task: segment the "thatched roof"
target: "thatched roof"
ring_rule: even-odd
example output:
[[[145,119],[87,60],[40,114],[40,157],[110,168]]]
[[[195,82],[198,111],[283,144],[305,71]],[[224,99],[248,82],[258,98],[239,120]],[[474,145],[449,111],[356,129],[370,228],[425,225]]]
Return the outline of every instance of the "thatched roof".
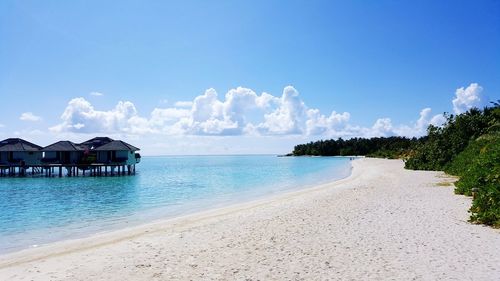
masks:
[[[61,151],[65,152],[70,151],[84,151],[85,149],[86,148],[78,144],[74,143],[70,141],[60,141],[45,147],[44,148],[40,150],[45,152],[50,151]]]
[[[94,149],[106,144],[110,143],[110,142],[114,141],[114,140],[108,137],[96,137],[81,143],[81,145],[88,147],[90,149]]]
[[[110,142],[95,149],[93,150],[96,151],[136,151],[140,150],[140,149],[127,143],[120,140],[115,140]]]
[[[0,151],[7,152],[5,151],[10,152],[10,151],[14,152],[31,151],[38,151],[42,147],[37,145],[19,138],[9,138],[4,140],[0,141]]]

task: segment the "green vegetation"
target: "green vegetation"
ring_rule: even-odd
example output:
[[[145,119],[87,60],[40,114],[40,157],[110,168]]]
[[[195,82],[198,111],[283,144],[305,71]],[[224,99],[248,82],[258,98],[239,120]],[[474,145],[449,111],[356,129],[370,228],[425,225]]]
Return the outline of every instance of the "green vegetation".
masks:
[[[461,177],[455,184],[455,193],[470,196],[474,195],[472,206],[470,210],[471,215],[470,221],[500,227],[500,104],[495,102],[493,107],[485,108],[484,110],[472,109],[465,113],[457,116],[449,115],[443,127],[429,126],[427,139],[418,145],[407,160],[405,166],[410,169],[431,170],[443,170],[449,174]]]
[[[482,110],[472,109],[465,113],[458,115],[446,115],[446,123],[441,127],[429,126],[427,136],[418,139],[414,138],[395,137],[366,139],[361,138],[330,140],[323,140],[295,146],[292,155],[296,156],[307,155],[335,156],[358,155],[364,155],[370,157],[397,158],[404,158],[406,169],[427,170],[440,170],[460,178],[455,184],[455,193],[470,196],[474,195],[472,206],[470,210],[471,216],[470,221],[500,227],[500,100],[491,106]]]
[[[292,155],[297,156],[309,155],[320,156],[336,156],[359,155],[363,155],[371,157],[394,158],[401,158],[408,154],[421,140],[416,138],[411,139],[403,137],[390,137],[386,138],[382,137],[368,139],[364,138],[354,138],[347,140],[340,138],[336,140],[323,140],[295,146]]]
[[[500,227],[500,134],[486,136],[481,140],[476,141],[481,145],[474,144],[475,147],[480,147],[479,151],[475,151],[475,155],[469,155],[472,159],[470,164],[467,169],[460,171],[460,179],[456,184],[456,193],[460,194],[471,195],[476,192],[471,209],[471,221],[477,222]]]
[[[465,113],[458,115],[447,115],[447,120],[443,127],[429,126],[427,139],[418,146],[416,148],[410,156],[406,163],[405,167],[409,169],[426,170],[444,170],[447,165],[474,140],[488,132],[493,116],[493,108],[487,108],[482,111],[477,109],[472,109]]]
[[[477,157],[481,152],[483,148],[492,142],[496,140],[494,136],[485,135],[473,141],[460,153],[449,163],[445,166],[444,170],[447,174],[460,176],[465,174],[467,171],[477,159]],[[456,193],[471,196],[470,191],[464,191]]]

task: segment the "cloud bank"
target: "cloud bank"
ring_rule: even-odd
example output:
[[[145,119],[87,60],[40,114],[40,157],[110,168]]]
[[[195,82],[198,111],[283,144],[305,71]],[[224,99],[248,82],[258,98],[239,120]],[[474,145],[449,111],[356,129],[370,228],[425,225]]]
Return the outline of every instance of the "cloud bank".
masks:
[[[90,134],[94,133],[139,135],[152,134],[175,136],[292,136],[344,138],[355,137],[404,136],[412,137],[425,135],[428,125],[441,126],[446,120],[442,114],[433,114],[431,108],[422,108],[414,123],[394,125],[390,118],[384,117],[375,120],[372,126],[364,127],[351,124],[349,112],[332,111],[326,114],[315,108],[308,107],[294,87],[286,86],[280,96],[274,96],[265,92],[258,94],[251,89],[240,87],[228,91],[224,96],[220,97],[214,88],[208,89],[191,101],[178,101],[171,107],[155,108],[148,116],[140,115],[134,104],[129,101],[121,101],[111,110],[98,110],[88,101],[82,97],[71,99],[61,117],[61,123],[49,128],[53,132],[61,133],[65,132]],[[482,87],[475,82],[466,87],[457,89],[452,103],[454,112],[458,114],[471,108],[484,106],[487,100],[482,94]]]

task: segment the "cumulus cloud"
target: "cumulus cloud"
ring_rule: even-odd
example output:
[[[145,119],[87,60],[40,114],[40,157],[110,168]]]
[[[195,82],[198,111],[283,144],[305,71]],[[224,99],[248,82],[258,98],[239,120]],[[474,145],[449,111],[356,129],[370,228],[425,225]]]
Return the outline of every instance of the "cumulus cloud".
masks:
[[[334,136],[337,137],[367,137],[365,138],[376,137],[403,136],[408,137],[419,137],[425,135],[429,125],[441,126],[445,121],[443,114],[435,114],[433,115],[430,108],[422,109],[416,122],[409,124],[404,124],[394,125],[391,119],[386,117],[384,118],[379,118],[369,127],[355,126],[347,124],[335,132]]]
[[[176,130],[186,134],[201,135],[240,135],[245,133],[249,127],[254,127],[249,121],[247,115],[250,111],[258,109],[264,109],[273,101],[273,96],[264,93],[260,96],[250,89],[239,87],[227,92],[223,100],[219,100],[217,92],[213,89],[206,90],[204,94],[196,97],[192,103],[191,109],[188,115],[181,118],[174,126]]]
[[[307,109],[307,115],[308,119],[305,123],[306,127],[306,131],[307,135],[319,135],[326,134],[330,135],[339,134],[343,128],[348,122],[350,118],[350,114],[347,112],[342,113],[338,113],[334,111],[328,116],[322,115],[318,109]]]
[[[420,113],[420,118],[417,120],[415,128],[420,132],[422,132],[426,130],[429,125],[440,126],[444,124],[446,120],[446,118],[441,114],[432,115],[432,111],[431,108],[424,108]]]
[[[455,97],[452,102],[453,104],[453,109],[456,114],[461,114],[474,107],[481,108],[487,105],[487,98],[482,94],[483,88],[479,84],[475,83],[471,83],[467,88],[462,87],[457,89],[455,93]]]
[[[307,108],[304,103],[299,97],[299,93],[291,86],[287,86],[283,91],[283,93],[278,103],[278,107],[272,112],[264,115],[264,122],[258,125],[260,131],[267,134],[302,134],[305,130],[305,124],[307,117]]]
[[[291,86],[287,86],[283,91],[282,96],[278,98],[270,96],[262,96],[266,101],[265,105],[271,104],[277,106],[274,110],[264,115],[264,121],[257,125],[258,131],[263,134],[278,135],[300,134],[311,135],[317,135],[326,134],[331,135],[337,133],[338,130],[349,121],[350,114],[346,112],[342,113],[337,113],[334,111],[328,116],[321,113],[318,109],[308,108],[302,99],[301,99],[297,90]]]
[[[414,136],[418,137],[426,134],[428,126],[431,125],[437,126],[441,126],[445,123],[446,119],[442,114],[432,114],[431,107],[422,109],[416,122],[412,126],[403,125],[393,128],[394,135],[414,137]]]
[[[280,98],[264,92],[259,95],[250,89],[241,87],[229,90],[221,100],[214,89],[208,89],[203,94],[198,96],[191,102],[177,102],[174,107],[160,108],[155,108],[148,117],[139,116],[133,102],[119,102],[114,109],[105,111],[96,110],[91,103],[83,98],[71,99],[61,117],[62,123],[50,128],[53,132],[60,132],[64,131],[85,133],[94,132],[121,132],[134,134],[155,133],[161,133],[173,135],[242,135],[247,134],[280,135],[296,134],[317,135],[334,130],[340,129],[342,125],[347,123],[350,117],[349,112],[338,113],[334,111],[329,115],[321,114],[318,109],[308,108],[300,97],[298,91],[291,86],[286,86]]]
[[[94,91],[95,92],[88,93],[92,96],[103,96],[104,94],[103,93]]]
[[[378,118],[374,124],[371,129],[372,130],[371,134],[374,136],[386,136],[394,134],[394,130],[391,119],[389,118]]]
[[[441,126],[445,121],[443,114],[433,114],[430,108],[423,108],[414,123],[394,125],[391,119],[386,117],[377,119],[371,126],[366,127],[350,124],[350,113],[333,111],[326,114],[315,108],[308,107],[294,87],[288,85],[278,97],[264,92],[259,95],[249,88],[240,87],[230,90],[220,98],[215,89],[208,89],[191,101],[178,101],[172,107],[156,108],[147,116],[140,116],[134,104],[129,101],[120,101],[112,110],[98,110],[88,101],[83,98],[71,99],[61,117],[62,122],[49,130],[56,132],[91,133],[124,133],[132,135],[142,135],[150,133],[168,135],[218,136],[247,135],[281,136],[292,135],[308,137],[345,137],[406,136],[410,137],[425,135],[428,125]],[[453,107],[468,108],[483,100],[480,95],[481,87],[472,83],[467,89],[459,88],[453,103]]]
[[[104,132],[131,131],[129,121],[135,117],[137,117],[137,111],[133,103],[126,101],[124,102],[120,101],[113,110],[103,111],[95,110],[93,106],[88,101],[81,97],[72,99],[68,104],[62,115],[61,114],[62,123],[50,128],[51,131],[56,132],[60,132],[65,131],[87,133],[96,132]]]
[[[19,118],[20,120],[25,121],[36,122],[41,120],[42,119],[41,117],[36,115],[31,112],[23,112]]]

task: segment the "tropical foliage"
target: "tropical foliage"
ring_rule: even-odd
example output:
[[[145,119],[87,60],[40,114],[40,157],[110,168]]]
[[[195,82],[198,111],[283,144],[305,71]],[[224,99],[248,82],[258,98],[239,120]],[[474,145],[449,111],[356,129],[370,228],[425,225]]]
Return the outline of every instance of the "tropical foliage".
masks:
[[[456,184],[456,192],[460,194],[470,195],[474,195],[473,204],[470,210],[471,214],[471,221],[492,225],[500,228],[500,134],[485,137],[486,140],[481,140],[480,149],[474,155],[470,155],[472,162],[465,171],[461,172],[460,179]]]
[[[379,137],[370,139],[362,138],[354,138],[347,140],[340,138],[336,140],[323,140],[295,146],[292,154],[295,156],[311,155],[320,156],[335,156],[358,155],[363,155],[375,157],[394,158],[399,158],[409,153],[421,140],[414,138],[411,139],[403,137]]]
[[[461,152],[468,146],[470,142],[487,133],[490,126],[494,118],[494,108],[487,108],[483,110],[472,109],[465,113],[458,115],[447,115],[447,121],[442,127],[438,127],[430,125],[428,129],[428,138],[418,146],[410,157],[406,162],[405,168],[423,170],[442,170]]]
[[[406,162],[406,167],[411,169],[434,170],[443,170],[450,174],[460,176],[459,180],[455,183],[456,187],[455,192],[464,195],[473,196],[473,204],[470,210],[471,216],[471,221],[500,227],[500,103],[494,103],[492,107],[485,108],[484,110],[472,109],[463,114],[455,116],[451,115],[447,117],[447,121],[443,127],[429,127],[427,140],[418,145]]]
[[[470,196],[474,195],[473,204],[470,210],[471,216],[471,221],[500,227],[500,100],[482,110],[478,109],[472,109],[460,115],[445,114],[446,122],[440,127],[430,125],[426,136],[418,139],[414,138],[410,139],[405,137],[355,138],[347,140],[340,138],[336,140],[323,140],[295,146],[292,155],[299,156],[304,155],[339,156],[352,155],[364,155],[373,157],[396,158],[403,158],[407,169],[445,171],[449,174],[461,177],[456,183],[455,193]]]

